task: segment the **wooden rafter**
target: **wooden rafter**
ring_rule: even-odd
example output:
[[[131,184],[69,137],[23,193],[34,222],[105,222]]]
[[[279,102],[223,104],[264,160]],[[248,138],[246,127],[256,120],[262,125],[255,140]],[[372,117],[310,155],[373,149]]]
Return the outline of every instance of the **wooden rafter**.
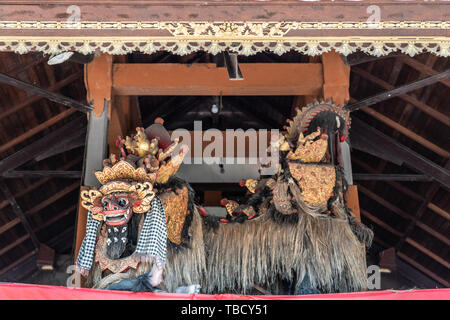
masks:
[[[76,171],[54,170],[23,170],[21,171],[9,171],[3,174],[3,178],[39,178],[46,177],[55,178],[78,179],[82,176],[82,171]]]
[[[450,158],[450,152],[440,147],[435,144],[424,138],[420,135],[408,129],[397,122],[382,114],[368,107],[360,109],[364,112],[368,114],[387,125],[396,130],[400,132],[409,138],[420,144],[425,147],[431,150],[437,154],[445,158]]]
[[[24,242],[30,238],[30,233],[29,235],[28,233],[23,236],[17,239],[12,243],[0,249],[0,256]]]
[[[374,222],[381,227],[386,230],[398,237],[400,238],[403,234],[399,231],[393,228],[389,225],[374,215],[370,213],[366,210],[362,208],[360,210],[362,216],[363,216],[369,219]]]
[[[7,171],[12,170],[33,159],[33,158],[46,151],[48,147],[56,144],[60,143],[62,138],[75,131],[82,129],[85,125],[84,115],[76,118],[62,127],[55,130],[50,133],[42,138],[34,142],[29,145],[6,158],[0,161],[0,174],[1,174]]]
[[[448,269],[450,269],[450,264],[445,260],[441,258],[441,257],[434,253],[430,250],[418,243],[409,237],[405,237],[405,242],[418,249],[439,263],[443,265]]]
[[[74,205],[73,205],[64,210],[57,215],[41,224],[34,230],[37,233],[43,230],[50,225],[64,217],[73,212],[77,209],[78,206],[76,204]]]
[[[12,139],[7,143],[0,146],[0,153],[5,151],[24,141],[29,138],[38,133],[46,129],[50,126],[62,120],[76,112],[76,109],[68,109],[64,111],[33,128],[29,130],[17,137]]]
[[[32,95],[24,100],[10,107],[7,107],[5,111],[0,114],[0,120],[4,119],[12,114],[17,112],[29,105],[44,98],[40,95]],[[82,76],[82,72],[80,71],[70,75],[66,78],[60,81],[53,85],[49,86],[46,90],[54,92],[60,89],[77,80]]]
[[[397,190],[410,197],[418,201],[423,201],[424,197],[405,187],[399,183],[393,181],[387,180],[386,183],[393,187]],[[430,202],[427,206],[429,209],[440,215],[445,219],[450,220],[450,214],[444,210],[433,203]],[[366,163],[354,157],[353,156],[352,162],[363,168],[365,170],[371,173],[377,173],[377,171]]]
[[[410,95],[405,93],[401,94],[388,96],[389,99],[397,95],[399,98],[416,107],[436,120],[450,126],[450,117],[435,109],[425,103]],[[383,80],[362,69],[356,67],[352,69],[352,73],[353,72],[386,90],[387,90],[384,94],[391,92],[396,93],[393,91],[409,85],[404,86],[395,88],[394,86]],[[424,85],[420,87],[421,86],[415,86],[413,90],[416,90],[424,87],[436,82],[425,81],[425,80],[430,78],[426,78],[419,81],[424,80]],[[445,79],[450,77],[450,70],[447,70],[447,77],[440,77],[441,79]],[[437,77],[442,73],[437,73],[432,76]],[[352,103],[357,103],[355,99]],[[364,106],[360,106],[363,108],[364,111]],[[402,60],[398,60],[401,62]]]
[[[396,85],[401,70],[403,69],[404,63],[402,59],[396,59],[390,76],[389,77],[389,84]],[[400,117],[397,122],[402,125],[406,124],[406,120],[410,117],[414,110],[414,105],[406,101],[406,103],[403,109]],[[422,96],[416,100],[420,103],[424,103],[428,98],[428,94],[432,91],[432,87],[428,86],[420,89],[415,93]],[[425,63],[426,66],[432,67],[436,61],[437,57],[433,55],[429,55]],[[380,162],[377,168],[378,172],[382,172],[387,164],[386,158],[385,160]],[[392,135],[393,139],[398,139],[399,135],[402,134],[398,131],[394,131]],[[408,76],[407,82],[413,81],[414,79],[410,73]],[[419,78],[423,78],[427,74],[420,73]],[[415,98],[409,95],[405,95],[405,98]],[[372,185],[376,184],[372,181]]]
[[[450,287],[450,283],[444,279],[420,264],[406,255],[401,252],[397,252],[397,256],[404,260],[419,270],[426,274],[446,287]]]
[[[397,58],[400,60],[405,64],[406,64],[420,72],[421,74],[428,75],[433,75],[438,73],[438,71],[434,70],[432,67],[428,66],[413,58],[407,55],[403,55]],[[442,80],[441,83],[448,87],[450,87],[450,80]]]
[[[400,251],[406,240],[409,237],[413,230],[416,225],[417,221],[419,221],[426,210],[429,202],[431,202],[433,198],[438,191],[440,187],[438,183],[433,183],[432,185],[426,194],[424,201],[421,204],[417,210],[413,218],[409,223],[403,235],[399,241],[397,243],[395,247],[397,251]]]
[[[15,261],[11,264],[7,266],[0,270],[0,275],[2,275],[20,264],[25,261],[29,258],[34,255],[38,252],[38,249],[34,249],[19,259]]]
[[[18,204],[10,191],[8,187],[4,182],[0,181],[0,188],[4,195],[6,199],[8,199],[13,210],[13,211],[20,220],[23,225],[25,229],[28,233],[36,249],[40,248],[40,243],[38,239],[30,225],[25,213],[24,213],[22,209]]]
[[[70,213],[76,210],[77,206],[78,205],[73,205],[68,208],[64,210],[60,213],[54,217],[49,220],[45,221],[45,223],[41,224],[36,228],[32,229],[34,233],[37,233],[43,230],[50,225],[57,221],[66,216]],[[5,247],[0,250],[0,256],[10,250],[14,248],[22,243],[27,240],[30,236],[31,235],[27,234]],[[58,233],[58,236],[61,236],[61,233]]]
[[[366,180],[373,181],[381,181],[391,180],[398,181],[430,181],[433,179],[426,175],[414,174],[371,174],[357,173],[353,173],[353,179],[356,180],[362,181]]]
[[[34,158],[34,160],[38,162],[61,153],[81,147],[85,145],[85,135],[86,131],[83,127],[83,129],[79,131],[80,132],[74,134],[74,136],[70,137],[66,140],[64,138],[64,141],[45,152]]]
[[[33,207],[25,212],[25,215],[29,216],[34,214],[45,208],[56,201],[64,196],[80,187],[80,183],[81,182],[77,181],[62,189],[44,201],[40,202],[39,204]]]
[[[41,186],[50,180],[50,178],[44,178],[31,184],[25,188],[21,189],[18,193],[14,194],[14,197],[17,199],[33,191]],[[77,164],[82,160],[81,156],[78,157],[73,159],[62,166],[56,169],[57,170],[66,170],[72,167]],[[5,200],[1,202],[0,203],[0,210],[9,205],[9,201]],[[0,234],[2,233],[0,230]],[[1,231],[1,226],[0,229]]]
[[[388,136],[355,117],[352,118],[352,134],[356,134],[365,136],[372,141],[372,143],[382,146],[387,154],[391,154],[403,160],[405,164],[433,178],[445,186],[450,188],[450,174],[449,170],[445,169],[410,149]]]
[[[45,223],[41,224],[36,228],[32,229],[34,233],[37,233],[45,229],[45,228],[59,220],[75,210],[77,207],[77,205],[73,205],[63,211],[49,220],[45,221]],[[7,246],[1,249],[0,252],[0,256],[10,250],[16,247],[31,237],[28,233]]]
[[[26,91],[31,94],[39,95],[49,100],[75,109],[82,112],[88,112],[93,110],[92,106],[86,105],[80,102],[70,98],[64,96],[58,93],[43,89],[33,85],[7,75],[0,72],[0,82],[13,86]]]
[[[403,233],[393,228],[388,224],[378,218],[366,210],[361,208],[360,213],[365,217],[374,222],[381,227],[387,231],[393,234],[402,240],[404,236],[405,237],[405,233]],[[445,266],[449,265],[447,262],[428,249],[419,244],[413,240],[409,238],[408,243],[415,248],[437,262]],[[397,254],[401,250],[396,250]],[[406,239],[409,237],[404,238]]]
[[[348,105],[347,108],[350,111],[354,111],[359,109],[363,107],[369,106],[391,98],[403,95],[411,91],[427,86],[446,79],[450,78],[450,69],[448,69],[439,73],[396,88],[378,94],[373,96]]]
[[[362,192],[366,196],[379,203],[387,209],[410,222],[414,217],[386,200],[386,199],[376,194],[372,191],[361,185],[358,185],[358,190]],[[440,233],[421,222],[417,220],[416,225],[422,229],[438,239],[447,245],[450,245],[450,241],[448,237]]]

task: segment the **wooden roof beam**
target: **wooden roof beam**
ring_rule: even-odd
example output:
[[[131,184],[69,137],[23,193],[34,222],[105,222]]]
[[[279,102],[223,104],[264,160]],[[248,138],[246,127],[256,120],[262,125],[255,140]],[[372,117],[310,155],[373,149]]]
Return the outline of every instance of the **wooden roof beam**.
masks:
[[[425,113],[450,127],[450,117],[449,117],[419,100],[407,94],[406,93],[438,82],[450,78],[450,69],[439,73],[436,73],[429,77],[395,88],[394,86],[362,69],[355,67],[351,69],[352,71],[371,82],[376,84],[387,91],[381,93],[377,95],[358,101],[353,101],[352,105],[347,107],[352,111],[372,105],[397,96],[413,105]]]
[[[398,57],[398,60],[401,60],[403,63],[408,65],[418,71],[422,74],[429,75],[434,75],[438,73],[438,71],[434,70],[432,67],[428,66],[413,58],[407,55],[402,55]],[[450,80],[442,80],[441,83],[448,87],[450,87]]]
[[[425,147],[431,150],[437,154],[445,158],[450,158],[450,152],[440,147],[412,131],[403,126],[397,122],[382,114],[368,107],[360,109],[364,112],[368,114],[387,125],[396,130],[400,132],[409,138],[420,144]]]
[[[400,181],[430,181],[433,179],[426,175],[416,174],[373,174],[357,173],[353,173],[353,179],[359,181],[385,181],[389,180]]]
[[[44,201],[41,202],[24,213],[28,216],[38,212],[49,205],[71,192],[80,187],[80,183],[81,182],[77,181],[75,182],[56,193],[52,196]]]
[[[76,109],[68,109],[51,118],[33,128],[29,130],[17,137],[0,146],[0,153],[5,151],[24,141],[29,138],[38,133],[46,129],[50,126],[62,120],[76,112]]]
[[[4,254],[10,250],[16,247],[30,238],[30,233],[29,235],[28,233],[23,236],[17,239],[17,240],[10,244],[2,248],[1,248],[0,252],[0,256]]]
[[[25,212],[24,215],[26,216],[34,214],[39,211],[56,201],[62,197],[76,189],[81,184],[78,182],[76,182],[61,190],[57,193],[55,194],[51,197],[42,202]],[[12,228],[16,225],[22,221],[23,220],[16,220],[19,218],[16,218],[1,227],[0,228],[0,234],[1,234]]]
[[[399,191],[405,194],[418,201],[423,201],[424,197],[394,181],[387,180],[386,183],[390,185]],[[440,215],[445,219],[450,220],[450,214],[444,210],[433,203],[429,202],[427,206],[429,209]],[[352,157],[352,162],[363,168],[367,171],[371,173],[378,173],[374,168],[370,167],[367,163],[360,160],[355,157]]]
[[[50,180],[50,178],[44,178],[22,189],[16,194],[13,195],[16,199],[21,197],[31,192],[42,185]],[[62,166],[56,169],[59,170],[66,170],[70,168],[81,161],[82,157],[80,156],[66,163]],[[5,200],[1,202],[0,203],[0,210],[9,205],[9,201]],[[0,234],[2,233],[0,230]],[[1,231],[1,226],[0,229]]]
[[[7,185],[2,181],[0,181],[0,188],[3,193],[4,196],[9,200],[12,207],[13,211],[20,220],[31,239],[36,249],[39,249],[40,245],[40,243],[38,239],[30,225],[28,219],[27,219],[25,214],[22,209],[17,203],[15,199],[9,189]]]
[[[85,145],[85,138],[86,131],[83,127],[83,129],[79,131],[79,135],[75,134],[76,135],[69,137],[66,141],[66,139],[59,144],[54,146],[54,147],[34,158],[34,160],[38,162],[48,158],[65,152],[71,150],[81,147]]]
[[[0,175],[7,171],[12,170],[31,160],[35,157],[45,152],[48,148],[50,146],[61,143],[61,139],[66,136],[85,127],[85,122],[84,120],[85,116],[81,116],[76,118],[62,127],[58,128],[47,135],[36,141],[30,144],[24,148],[18,151],[6,158],[0,161]]]
[[[92,106],[86,105],[80,102],[62,95],[33,85],[12,77],[6,74],[0,73],[0,82],[23,90],[31,94],[35,95],[39,95],[53,102],[61,104],[65,106],[70,107],[82,112],[86,113],[94,109]]]
[[[405,164],[433,178],[448,188],[450,188],[450,174],[449,170],[445,169],[405,146],[355,117],[352,118],[352,131],[351,135],[354,134],[362,135],[371,140],[375,144],[384,148],[387,154],[393,154],[394,157],[397,157],[403,160]]]
[[[363,216],[369,219],[374,222],[381,227],[386,230],[398,237],[402,239],[405,235],[405,234],[393,228],[386,223],[381,220],[367,211],[361,208],[360,211]],[[449,264],[444,260],[426,248],[409,238],[409,239],[408,243],[415,248],[428,256],[432,259],[441,264],[447,267]],[[399,253],[399,251],[397,248],[396,252]]]
[[[381,227],[386,230],[398,237],[401,238],[403,234],[399,231],[393,228],[386,223],[381,220],[375,216],[370,213],[366,210],[362,208],[360,208],[361,215],[369,219],[374,222]]]
[[[36,233],[42,230],[48,226],[59,220],[68,214],[76,210],[77,206],[78,205],[74,205],[66,209],[56,216],[51,219],[46,221],[45,223],[34,229],[32,230]],[[5,247],[0,250],[0,256],[10,250],[16,247],[28,239],[31,235],[27,234]]]
[[[413,266],[427,275],[440,283],[446,287],[450,287],[450,283],[444,279],[420,264],[406,255],[401,252],[397,252],[397,256],[404,260]]]
[[[0,114],[0,120],[4,119],[10,115],[19,111],[29,105],[43,99],[43,96],[39,95],[33,95],[13,106],[8,108]],[[51,86],[46,89],[46,90],[54,92],[81,78],[82,74],[82,70],[73,74]]]
[[[433,183],[431,187],[426,194],[424,201],[422,203],[417,210],[413,218],[409,223],[403,235],[396,245],[395,250],[400,251],[406,240],[412,232],[414,228],[416,225],[417,221],[419,221],[426,210],[428,204],[433,198],[438,191],[440,187],[438,183]]]
[[[15,170],[6,172],[1,175],[5,178],[40,178],[44,177],[55,178],[76,179],[80,179],[82,175],[82,171],[76,171],[54,170],[30,170],[14,171]]]
[[[318,63],[241,63],[240,66],[244,79],[239,81],[232,81],[228,79],[228,74],[224,68],[217,68],[215,64],[208,63],[184,64],[154,63],[150,64],[128,63],[123,64],[119,63],[113,66],[113,92],[118,95],[199,95],[203,96],[234,95],[320,95],[324,81],[323,76],[322,64]]]
[[[7,266],[0,270],[0,276],[4,274],[10,270],[14,268],[32,256],[38,252],[38,249],[34,249],[22,257],[11,264]]]
[[[409,221],[415,218],[404,211],[373,192],[362,185],[358,185],[358,190],[368,197],[382,205],[389,210],[403,218]],[[417,220],[416,225],[441,241],[450,246],[450,241],[448,237],[440,233],[421,222]]]

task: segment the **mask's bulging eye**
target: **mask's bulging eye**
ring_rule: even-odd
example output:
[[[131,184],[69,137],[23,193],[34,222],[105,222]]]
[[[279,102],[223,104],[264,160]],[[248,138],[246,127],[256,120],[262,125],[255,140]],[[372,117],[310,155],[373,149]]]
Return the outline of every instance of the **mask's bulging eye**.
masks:
[[[107,207],[109,202],[107,200],[103,200],[102,205],[105,210],[107,210]]]
[[[128,199],[124,198],[120,198],[118,202],[118,204],[122,207],[124,207],[128,205]]]

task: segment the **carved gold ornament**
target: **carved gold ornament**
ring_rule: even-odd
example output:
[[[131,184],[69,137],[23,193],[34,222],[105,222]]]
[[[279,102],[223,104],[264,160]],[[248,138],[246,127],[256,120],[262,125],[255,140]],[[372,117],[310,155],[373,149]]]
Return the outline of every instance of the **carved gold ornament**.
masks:
[[[288,159],[293,160],[300,160],[305,163],[320,162],[324,157],[326,153],[328,145],[327,135],[323,135],[318,139],[312,142],[312,139],[316,138],[320,133],[320,129],[305,137],[301,132],[298,140],[298,146],[294,152],[290,151],[287,156]]]
[[[241,181],[241,186],[245,186],[249,191],[251,193],[255,193],[258,186],[259,181],[254,179],[249,179]]]
[[[289,169],[292,176],[297,182],[301,190],[301,195],[304,201],[315,206],[326,204],[332,193],[336,182],[336,174],[334,166],[329,165],[309,165],[297,163],[289,163]]]
[[[144,183],[138,183],[132,186],[129,190],[129,192],[136,192],[140,201],[140,204],[136,206],[133,206],[133,211],[137,213],[144,213],[148,212],[151,206],[150,205],[151,202],[155,196],[155,192],[153,190],[153,186],[151,183],[147,182],[142,182]]]
[[[95,175],[100,183],[103,184],[107,183],[109,181],[120,179],[124,179],[136,181],[145,181],[154,182],[156,178],[156,173],[149,173],[147,174],[144,168],[140,167],[136,169],[133,165],[128,162],[124,160],[120,160],[111,167],[105,166],[102,171],[96,171]]]
[[[52,55],[68,51],[75,51],[85,54],[97,52],[121,55],[137,51],[148,54],[160,51],[166,51],[179,55],[184,55],[199,51],[215,54],[225,51],[229,51],[248,56],[264,51],[270,51],[280,55],[292,50],[312,56],[333,50],[345,56],[359,50],[371,55],[380,56],[396,51],[413,56],[423,52],[430,52],[440,56],[449,56],[450,41],[448,37],[424,36],[419,37],[409,36],[355,36],[333,37],[290,37],[289,32],[303,30],[369,30],[374,28],[374,23],[366,21],[332,22],[304,22],[288,21],[282,22],[240,21],[192,22],[184,21],[162,22],[128,21],[114,22],[82,21],[75,23],[68,21],[0,21],[0,35],[2,30],[143,30],[168,31],[170,36],[133,37],[129,36],[117,37],[112,36],[98,37],[62,37],[0,36],[0,51],[11,51],[22,54],[32,51],[37,51]],[[450,26],[450,21],[380,21],[375,28],[381,30],[447,30]]]
[[[163,204],[166,217],[166,221],[168,232],[167,236],[170,241],[175,244],[179,245],[182,241],[182,232],[186,217],[189,214],[188,209],[188,189],[184,185],[182,189],[177,189],[176,193],[172,191],[163,193],[159,197]]]
[[[182,145],[179,152],[176,156],[171,157],[170,161],[165,164],[160,166],[159,170],[157,172],[156,178],[156,182],[162,184],[167,183],[170,177],[174,175],[178,170],[186,154],[189,149],[186,145]]]

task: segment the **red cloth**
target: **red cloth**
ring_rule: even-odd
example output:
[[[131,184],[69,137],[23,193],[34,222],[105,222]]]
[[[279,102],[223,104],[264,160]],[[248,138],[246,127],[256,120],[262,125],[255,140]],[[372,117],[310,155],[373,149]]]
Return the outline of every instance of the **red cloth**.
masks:
[[[26,284],[4,283],[0,285],[0,300],[299,300],[303,299],[318,300],[381,300],[450,300],[450,289],[425,289],[396,292],[392,291],[372,291],[352,293],[329,294],[297,296],[295,295],[276,295],[268,296],[225,294],[208,295],[204,294],[186,294],[164,293],[137,293],[122,291],[103,290],[82,288],[71,288],[59,286],[36,285]]]

